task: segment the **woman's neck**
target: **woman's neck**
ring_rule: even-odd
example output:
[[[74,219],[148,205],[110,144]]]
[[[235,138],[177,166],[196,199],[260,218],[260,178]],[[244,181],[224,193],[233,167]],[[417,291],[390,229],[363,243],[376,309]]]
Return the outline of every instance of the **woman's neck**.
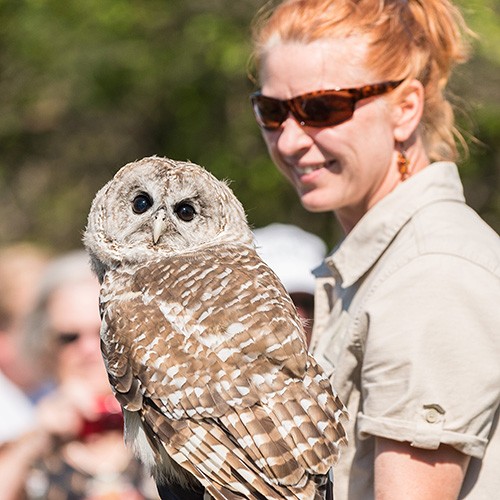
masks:
[[[375,205],[404,182],[428,166],[430,162],[422,143],[421,139],[417,139],[404,153],[408,162],[408,172],[404,176],[400,171],[398,161],[400,157],[400,151],[395,149],[390,165],[386,172],[386,174],[378,186],[375,187],[357,206],[349,207],[345,207],[336,211],[335,214],[346,236],[352,230],[363,216]]]

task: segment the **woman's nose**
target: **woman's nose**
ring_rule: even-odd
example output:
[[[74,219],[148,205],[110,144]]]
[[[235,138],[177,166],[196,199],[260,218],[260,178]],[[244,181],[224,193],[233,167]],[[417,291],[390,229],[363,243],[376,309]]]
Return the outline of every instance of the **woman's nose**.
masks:
[[[313,143],[312,138],[308,135],[304,129],[290,113],[283,123],[281,128],[281,132],[276,143],[276,147],[281,155],[288,157],[294,156],[298,153],[308,149]]]

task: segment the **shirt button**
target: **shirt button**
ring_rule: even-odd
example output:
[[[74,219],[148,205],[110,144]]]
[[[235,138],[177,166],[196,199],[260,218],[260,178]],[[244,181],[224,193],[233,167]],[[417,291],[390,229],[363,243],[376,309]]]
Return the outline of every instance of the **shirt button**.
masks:
[[[432,408],[430,409],[428,409],[425,416],[427,422],[432,423],[434,423],[438,421],[439,419],[439,413],[436,409]]]

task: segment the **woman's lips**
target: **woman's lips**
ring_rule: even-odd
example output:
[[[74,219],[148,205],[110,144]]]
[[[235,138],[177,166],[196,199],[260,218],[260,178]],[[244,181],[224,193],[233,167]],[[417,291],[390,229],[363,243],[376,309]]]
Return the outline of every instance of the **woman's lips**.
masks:
[[[330,161],[328,162],[324,162],[320,164],[308,165],[303,166],[295,165],[292,167],[294,172],[301,181],[306,181],[314,178],[318,175],[317,172],[323,169],[330,169],[337,163],[334,161]]]

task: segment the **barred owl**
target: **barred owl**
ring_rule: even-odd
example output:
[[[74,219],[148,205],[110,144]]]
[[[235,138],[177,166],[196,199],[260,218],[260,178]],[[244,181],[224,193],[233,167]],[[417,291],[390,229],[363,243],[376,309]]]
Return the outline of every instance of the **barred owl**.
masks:
[[[276,276],[258,257],[242,206],[227,185],[196,164],[152,157],[126,165],[97,194],[92,205],[84,238],[93,268],[101,281],[102,350],[111,385],[125,415],[125,439],[161,483],[193,493],[201,488],[215,499],[257,498],[266,499],[296,498],[305,499],[326,498],[327,479],[345,436],[341,420],[346,412],[321,369],[307,351],[302,326],[292,302]]]

